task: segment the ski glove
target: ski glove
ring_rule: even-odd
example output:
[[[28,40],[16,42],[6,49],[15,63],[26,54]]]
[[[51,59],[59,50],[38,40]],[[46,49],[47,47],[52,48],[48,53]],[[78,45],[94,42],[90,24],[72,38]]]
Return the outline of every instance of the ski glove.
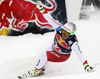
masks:
[[[94,72],[93,69],[93,67],[88,65],[89,64],[84,64],[84,70],[88,72]]]
[[[43,9],[43,5],[41,1],[37,1],[37,7],[39,10]]]

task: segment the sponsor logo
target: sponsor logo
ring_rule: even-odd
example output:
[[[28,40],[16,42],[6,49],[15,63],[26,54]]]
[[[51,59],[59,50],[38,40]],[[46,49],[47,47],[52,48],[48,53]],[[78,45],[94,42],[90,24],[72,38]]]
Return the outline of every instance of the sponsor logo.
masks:
[[[42,26],[47,26],[52,27],[45,18],[44,19],[43,13],[41,13],[39,9],[35,6],[37,6],[37,3],[30,0],[31,1],[19,0],[4,0],[0,5],[0,29],[2,29],[2,27],[8,28],[10,27],[14,29],[21,30],[27,27],[28,26],[27,22],[36,22],[37,25]],[[48,0],[48,2],[53,6],[49,7],[48,7],[44,5],[43,4],[45,11],[44,9],[45,13],[52,12],[56,9],[56,5],[54,1],[52,0]]]

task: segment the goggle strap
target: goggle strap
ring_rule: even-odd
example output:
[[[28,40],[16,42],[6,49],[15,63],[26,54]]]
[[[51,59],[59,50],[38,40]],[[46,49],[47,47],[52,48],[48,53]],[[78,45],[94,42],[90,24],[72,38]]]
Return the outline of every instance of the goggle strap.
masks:
[[[70,33],[70,35],[74,35],[76,31],[76,30],[72,33]]]

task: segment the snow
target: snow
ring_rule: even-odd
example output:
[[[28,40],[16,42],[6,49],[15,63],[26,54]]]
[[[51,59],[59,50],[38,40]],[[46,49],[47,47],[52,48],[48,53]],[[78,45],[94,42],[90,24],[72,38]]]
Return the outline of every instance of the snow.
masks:
[[[52,44],[55,34],[55,32],[50,32],[52,33],[47,33],[43,35],[39,34],[33,34],[29,33],[22,36],[13,36],[15,37],[8,36],[10,37],[4,36],[0,36],[0,79],[17,79],[15,78],[19,75],[21,75],[31,69],[34,69],[34,67],[37,62],[39,56],[48,46]],[[100,63],[100,48],[99,50],[100,42],[100,17],[99,19],[100,15],[99,14],[95,14],[91,16],[89,20],[80,20],[75,22],[75,23],[77,26],[76,36],[77,36],[81,50],[91,66],[93,66],[97,63]],[[72,52],[71,57],[67,61],[60,63],[58,63],[48,62],[45,67],[46,71],[45,70],[45,75],[38,77],[34,77],[37,79],[66,79],[64,78],[69,79],[99,79],[100,77],[100,66],[98,65],[94,68],[94,72],[90,73],[85,72],[82,64],[74,52]],[[29,79],[34,79],[32,78],[26,78]]]

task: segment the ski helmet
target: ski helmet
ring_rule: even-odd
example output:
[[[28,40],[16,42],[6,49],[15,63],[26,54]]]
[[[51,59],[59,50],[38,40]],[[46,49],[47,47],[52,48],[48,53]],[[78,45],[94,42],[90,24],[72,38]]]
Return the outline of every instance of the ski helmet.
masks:
[[[66,23],[62,28],[64,30],[69,33],[71,34],[69,35],[74,35],[76,31],[76,25],[74,23],[70,22]]]

